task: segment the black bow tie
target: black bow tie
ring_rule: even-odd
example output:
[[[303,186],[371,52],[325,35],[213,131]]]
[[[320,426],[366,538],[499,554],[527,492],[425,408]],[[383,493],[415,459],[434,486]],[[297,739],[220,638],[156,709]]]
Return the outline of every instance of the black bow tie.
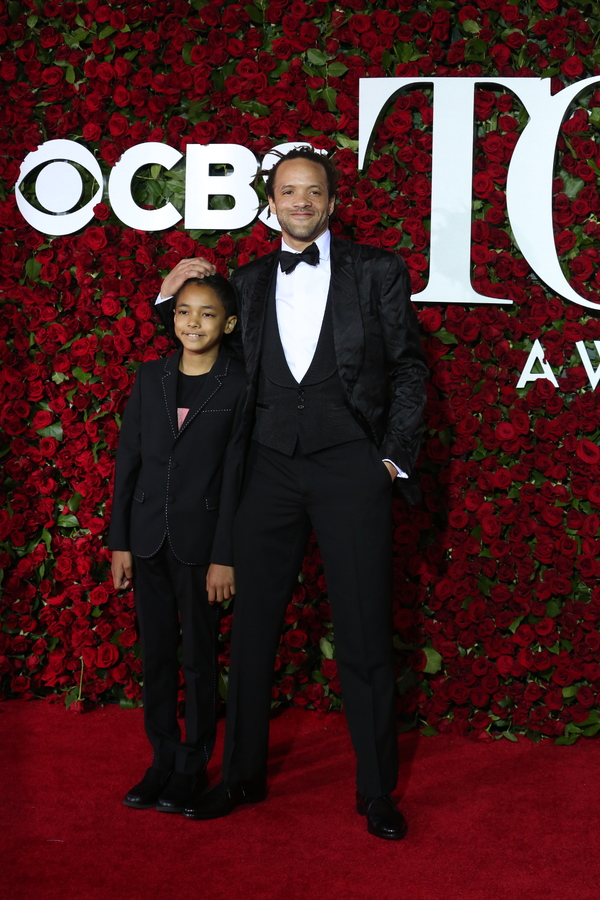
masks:
[[[306,248],[300,253],[295,253],[283,250],[280,253],[280,264],[282,272],[288,274],[292,272],[300,262],[305,262],[312,266],[317,266],[320,258],[319,249],[314,242]]]

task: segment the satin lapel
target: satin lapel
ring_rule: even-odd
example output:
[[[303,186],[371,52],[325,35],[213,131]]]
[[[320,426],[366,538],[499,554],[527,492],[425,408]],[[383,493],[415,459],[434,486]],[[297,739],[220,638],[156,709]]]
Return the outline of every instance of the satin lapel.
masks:
[[[351,245],[343,239],[332,237],[331,246],[331,278],[329,292],[332,309],[335,351],[339,375],[345,387],[350,391],[357,379],[364,360],[365,342],[364,329],[357,280],[352,258]]]
[[[186,429],[198,414],[205,408],[208,403],[222,387],[229,367],[230,358],[225,350],[221,349],[217,360],[208,374],[193,407],[191,407],[185,419],[179,432],[178,437],[182,435]]]
[[[279,255],[275,252],[264,258],[264,263],[258,276],[250,297],[246,325],[243,336],[244,346],[244,351],[248,380],[252,383],[255,378],[259,363],[261,348],[266,306],[270,291],[275,289],[277,268]]]
[[[164,398],[169,419],[174,439],[177,437],[178,430],[177,425],[177,375],[182,352],[181,348],[166,359],[163,371],[162,382]]]

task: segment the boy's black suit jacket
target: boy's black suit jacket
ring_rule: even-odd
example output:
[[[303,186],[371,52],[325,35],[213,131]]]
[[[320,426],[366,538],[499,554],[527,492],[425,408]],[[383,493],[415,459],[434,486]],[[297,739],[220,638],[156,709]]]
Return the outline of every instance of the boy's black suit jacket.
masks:
[[[410,277],[403,259],[395,254],[372,246],[353,243],[331,235],[331,278],[329,292],[332,308],[335,348],[338,371],[349,408],[368,436],[378,447],[382,457],[394,461],[410,478],[396,480],[396,485],[410,502],[419,498],[419,488],[415,478],[411,477],[418,452],[422,428],[422,413],[426,398],[425,381],[428,370],[421,347],[416,316],[410,301]],[[263,326],[268,297],[274,292],[279,254],[277,250],[237,269],[232,276],[238,300],[249,389],[249,394],[244,413],[244,433],[251,434],[262,343]]]
[[[114,550],[130,550],[135,556],[148,557],[154,555],[167,538],[176,557],[183,563],[233,565],[232,528],[241,479],[242,451],[241,423],[246,381],[244,368],[222,349],[204,383],[195,407],[191,408],[180,431],[177,427],[177,379],[181,350],[166,358],[143,363],[140,367],[124,414],[117,453],[109,547]]]

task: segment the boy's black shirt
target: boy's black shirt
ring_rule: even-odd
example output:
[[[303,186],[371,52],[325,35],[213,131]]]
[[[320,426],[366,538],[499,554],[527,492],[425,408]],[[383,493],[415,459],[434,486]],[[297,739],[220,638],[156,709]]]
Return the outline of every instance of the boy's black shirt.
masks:
[[[191,409],[205,382],[209,373],[197,375],[189,375],[180,371],[177,376],[178,380],[177,389],[177,407]]]

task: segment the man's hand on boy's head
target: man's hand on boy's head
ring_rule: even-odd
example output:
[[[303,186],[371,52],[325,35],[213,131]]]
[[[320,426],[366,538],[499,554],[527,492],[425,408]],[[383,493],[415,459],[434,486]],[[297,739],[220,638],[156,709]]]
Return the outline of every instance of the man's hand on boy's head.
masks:
[[[235,593],[234,571],[233,567],[216,564],[211,564],[207,572],[206,585],[209,604],[221,603],[225,600],[232,598]]]
[[[120,551],[114,550],[112,554],[111,572],[114,586],[116,590],[126,589],[130,586],[132,578],[132,554],[128,551]]]
[[[201,278],[207,275],[211,275],[216,273],[216,268],[211,262],[201,257],[200,258],[182,259],[163,280],[160,291],[161,297],[165,299],[173,296],[186,281],[191,278]]]

